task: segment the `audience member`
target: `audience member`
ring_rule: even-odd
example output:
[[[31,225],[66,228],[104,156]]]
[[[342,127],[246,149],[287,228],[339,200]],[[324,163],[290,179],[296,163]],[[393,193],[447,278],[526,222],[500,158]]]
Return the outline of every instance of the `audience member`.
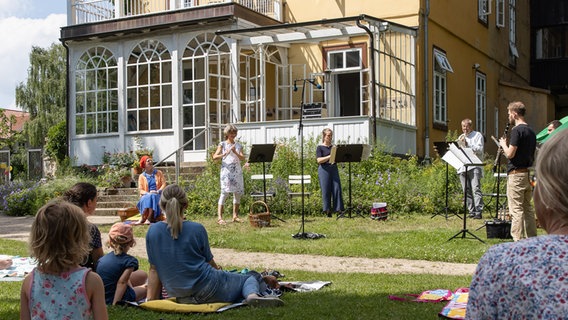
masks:
[[[82,209],[86,216],[92,215],[96,209],[98,196],[96,187],[92,184],[84,182],[78,182],[63,194],[63,199],[74,204]],[[80,263],[81,266],[87,267],[96,271],[96,268],[98,261],[104,254],[102,247],[101,233],[95,224],[88,222],[90,233],[90,251],[83,262]]]
[[[261,277],[223,271],[216,263],[210,249],[207,232],[201,224],[190,221],[184,221],[184,211],[188,205],[186,193],[176,184],[165,187],[160,200],[160,205],[166,213],[166,222],[154,223],[149,229],[146,236],[146,246],[150,267],[148,285],[148,300],[158,299],[163,285],[169,296],[175,297],[178,303],[199,304],[221,302],[230,302],[235,303],[244,301],[250,305],[264,307],[281,306],[284,302],[276,297],[268,296],[264,297],[260,296],[260,286],[264,282]]]
[[[547,128],[547,133],[549,134],[562,125],[562,123],[558,120],[554,120],[550,122]]]
[[[568,252],[568,166],[568,129],[556,134],[541,147],[536,164],[539,175],[534,194],[534,203],[539,221],[548,234],[535,237],[516,242],[497,245],[490,248],[481,259],[471,283],[466,318],[471,319],[499,319],[503,318],[514,319],[564,319],[568,314],[568,304],[565,299],[568,295],[568,286],[567,282],[568,266],[566,259]]]
[[[89,251],[89,227],[85,216],[81,209],[70,203],[63,201],[51,202],[40,208],[32,225],[29,242],[32,256],[37,260],[37,267],[24,279],[21,290],[20,305],[20,319],[108,319],[104,296],[104,287],[101,278],[91,269],[79,266]]]
[[[128,254],[129,249],[136,244],[131,225],[120,222],[113,225],[110,230],[107,246],[113,249],[113,252],[108,253],[100,259],[97,272],[102,278],[105,288],[105,297],[106,303],[114,305],[121,301],[138,302],[146,297],[146,287],[147,273],[142,270],[138,270],[139,266],[138,259]]]

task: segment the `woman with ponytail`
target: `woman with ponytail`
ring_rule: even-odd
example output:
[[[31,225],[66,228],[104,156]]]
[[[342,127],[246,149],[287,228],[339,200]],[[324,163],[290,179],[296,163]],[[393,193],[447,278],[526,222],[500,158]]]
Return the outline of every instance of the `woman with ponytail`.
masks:
[[[162,285],[170,297],[175,297],[178,303],[199,304],[221,302],[235,303],[244,301],[248,304],[261,307],[271,307],[283,305],[283,301],[276,297],[270,296],[264,297],[260,296],[260,289],[264,282],[262,278],[238,273],[225,272],[215,263],[208,241],[208,235],[203,225],[190,221],[184,221],[184,212],[188,205],[187,197],[182,188],[175,184],[166,186],[162,193],[159,204],[166,216],[166,221],[156,223],[150,226],[146,236],[146,243],[148,258],[150,264],[147,300],[160,299]]]

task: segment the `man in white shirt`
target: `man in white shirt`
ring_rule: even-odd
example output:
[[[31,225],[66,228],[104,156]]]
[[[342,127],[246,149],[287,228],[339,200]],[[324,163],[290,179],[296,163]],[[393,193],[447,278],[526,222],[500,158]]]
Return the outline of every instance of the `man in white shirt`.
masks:
[[[470,218],[478,219],[482,219],[483,201],[481,187],[482,167],[478,166],[469,167],[466,174],[465,166],[462,166],[457,172],[460,178],[462,189],[464,191],[467,182],[467,192],[466,196],[468,209]],[[472,130],[472,120],[467,118],[461,121],[461,128],[463,133],[458,139],[458,144],[462,147],[470,148],[480,160],[483,160],[484,154],[484,136],[479,132]]]

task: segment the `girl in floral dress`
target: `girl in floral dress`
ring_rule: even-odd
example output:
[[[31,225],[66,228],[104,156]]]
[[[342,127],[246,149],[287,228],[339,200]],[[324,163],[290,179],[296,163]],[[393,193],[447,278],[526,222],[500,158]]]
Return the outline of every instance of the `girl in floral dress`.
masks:
[[[243,175],[240,161],[245,159],[241,145],[235,141],[238,130],[234,125],[229,124],[224,128],[224,133],[226,140],[221,142],[213,156],[213,160],[221,159],[220,183],[221,187],[221,194],[218,203],[218,224],[223,225],[227,224],[222,217],[224,209],[224,203],[230,192],[233,193],[233,222],[243,222],[238,216],[241,195],[244,195],[244,188]]]
[[[90,236],[87,220],[81,209],[75,205],[64,201],[49,203],[40,208],[32,225],[30,235],[30,242],[31,256],[37,259],[37,267],[24,279],[21,290],[20,307],[20,319],[108,319],[105,301],[103,283],[100,277],[90,269],[78,266],[90,250],[89,244]]]

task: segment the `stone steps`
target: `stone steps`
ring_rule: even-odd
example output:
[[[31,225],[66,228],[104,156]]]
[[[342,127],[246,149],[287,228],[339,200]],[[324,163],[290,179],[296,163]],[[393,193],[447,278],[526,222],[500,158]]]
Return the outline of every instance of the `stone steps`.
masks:
[[[97,216],[117,216],[117,211],[129,207],[135,207],[138,201],[139,197],[137,188],[119,188],[115,189],[100,189],[99,192],[97,204],[97,208],[93,214]],[[204,171],[207,162],[197,162],[195,163],[183,163],[180,169],[180,175],[179,179],[182,181],[192,180]],[[161,166],[156,168],[163,172],[167,182],[170,183],[174,183],[175,179],[175,166]],[[133,179],[137,185],[138,179],[138,175],[134,175]]]

